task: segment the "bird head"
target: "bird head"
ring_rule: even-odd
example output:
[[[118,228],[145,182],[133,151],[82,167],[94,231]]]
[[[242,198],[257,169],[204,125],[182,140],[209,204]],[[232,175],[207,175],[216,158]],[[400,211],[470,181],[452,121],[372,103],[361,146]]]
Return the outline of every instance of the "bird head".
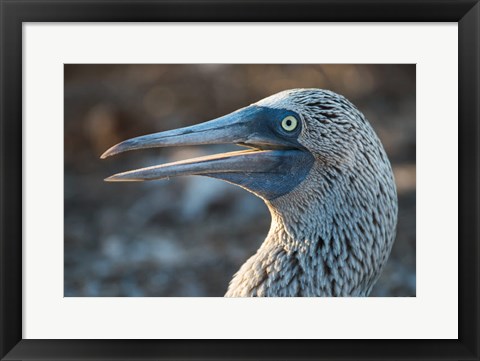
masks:
[[[295,189],[313,172],[328,177],[345,170],[349,173],[360,172],[362,166],[368,165],[368,160],[362,159],[360,163],[358,159],[365,156],[380,157],[390,167],[380,144],[380,154],[375,154],[380,143],[363,116],[350,102],[340,95],[326,90],[314,89],[292,89],[275,94],[256,103],[219,118],[196,125],[133,138],[120,143],[107,150],[100,158],[104,158],[124,152],[139,149],[160,147],[232,143],[249,148],[245,150],[202,157],[129,171],[111,176],[105,181],[146,181],[185,175],[201,175],[220,179],[241,186],[268,202],[287,195]]]
[[[362,113],[344,97],[330,91],[317,89],[293,89],[278,93],[225,116],[196,125],[129,139],[110,148],[100,157],[104,158],[130,150],[159,147],[231,143],[249,148],[245,150],[208,156],[134,170],[113,175],[106,181],[145,181],[185,175],[201,175],[220,179],[240,186],[264,199],[272,214],[272,223],[269,234],[259,250],[245,263],[232,281],[227,295],[368,295],[387,258],[394,240],[397,215],[397,197],[391,166],[380,141]]]

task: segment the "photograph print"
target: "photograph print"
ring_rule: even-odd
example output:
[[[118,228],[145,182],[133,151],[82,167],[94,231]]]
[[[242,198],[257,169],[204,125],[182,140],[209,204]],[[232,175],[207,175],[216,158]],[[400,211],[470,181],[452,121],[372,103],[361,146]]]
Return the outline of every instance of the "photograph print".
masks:
[[[64,64],[64,297],[416,297],[416,66],[412,64]]]

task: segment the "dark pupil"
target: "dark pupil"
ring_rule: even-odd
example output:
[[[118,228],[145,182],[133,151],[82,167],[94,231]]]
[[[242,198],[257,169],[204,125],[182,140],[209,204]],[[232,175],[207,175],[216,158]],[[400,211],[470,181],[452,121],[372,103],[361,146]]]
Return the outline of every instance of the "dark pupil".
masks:
[[[289,118],[286,123],[289,128],[292,124],[292,122]]]

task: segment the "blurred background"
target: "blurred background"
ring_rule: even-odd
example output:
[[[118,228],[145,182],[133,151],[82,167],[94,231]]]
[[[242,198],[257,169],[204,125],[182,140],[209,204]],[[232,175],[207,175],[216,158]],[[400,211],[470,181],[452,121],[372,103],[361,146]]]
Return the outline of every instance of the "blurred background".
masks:
[[[104,160],[98,157],[113,144],[132,137],[198,123],[223,115],[285,89],[307,87],[326,88],[344,95],[366,115],[382,141],[393,165],[399,197],[399,213],[397,238],[383,274],[372,292],[372,296],[416,296],[416,172],[415,163],[416,145],[415,120],[416,80],[415,65],[236,65],[203,64],[199,65],[64,65],[65,122],[64,157],[64,296],[223,296],[234,273],[258,248],[267,234],[270,223],[269,211],[260,199],[236,186],[204,177],[182,177],[169,180],[139,183],[106,183],[102,180],[113,173],[208,154],[232,150],[232,146],[189,147],[135,151]]]

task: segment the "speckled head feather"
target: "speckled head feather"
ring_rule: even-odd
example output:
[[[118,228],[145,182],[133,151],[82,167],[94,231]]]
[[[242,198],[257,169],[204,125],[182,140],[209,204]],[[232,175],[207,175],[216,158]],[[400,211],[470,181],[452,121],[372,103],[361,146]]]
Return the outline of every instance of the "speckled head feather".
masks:
[[[301,117],[302,129],[297,140],[314,155],[315,161],[306,178],[290,192],[280,197],[266,202],[272,216],[272,224],[268,236],[258,251],[242,266],[231,282],[226,296],[367,296],[378,278],[390,252],[395,236],[397,216],[397,195],[391,166],[381,143],[365,117],[355,106],[342,96],[327,90],[311,89],[294,89],[285,91],[259,101],[257,105],[295,111]]]

